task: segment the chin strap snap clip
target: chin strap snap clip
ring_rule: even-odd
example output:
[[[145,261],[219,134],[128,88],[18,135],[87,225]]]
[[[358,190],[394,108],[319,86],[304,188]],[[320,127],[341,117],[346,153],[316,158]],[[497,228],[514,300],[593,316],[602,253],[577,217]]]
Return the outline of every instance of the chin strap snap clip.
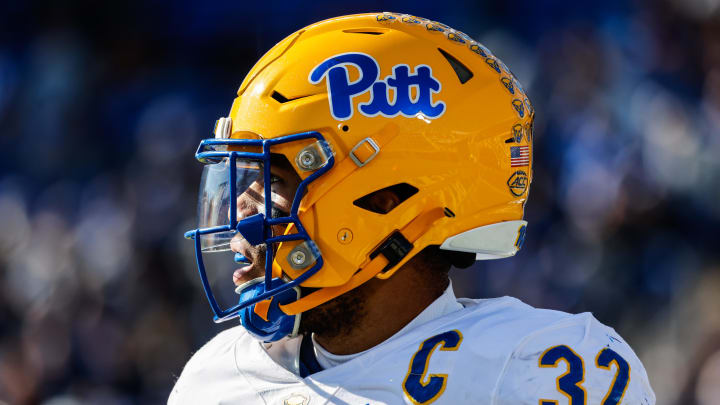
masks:
[[[383,254],[389,262],[381,272],[383,273],[389,270],[399,263],[413,248],[413,244],[399,231],[395,231],[374,251],[370,255],[370,259],[374,259],[379,254]]]

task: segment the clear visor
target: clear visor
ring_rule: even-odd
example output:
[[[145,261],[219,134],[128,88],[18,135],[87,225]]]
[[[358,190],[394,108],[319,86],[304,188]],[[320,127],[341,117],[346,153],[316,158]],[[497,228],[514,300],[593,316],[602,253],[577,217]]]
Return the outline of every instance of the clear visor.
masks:
[[[249,160],[236,159],[235,170],[235,180],[234,195],[232,195],[230,164],[230,159],[226,158],[219,163],[206,165],[203,170],[200,186],[198,209],[199,229],[231,225],[231,201],[237,201],[238,196],[246,193],[254,195],[260,204],[263,200],[263,167],[261,162]],[[230,241],[237,232],[233,230],[201,235],[201,248],[203,252],[218,251],[226,251],[230,249]]]

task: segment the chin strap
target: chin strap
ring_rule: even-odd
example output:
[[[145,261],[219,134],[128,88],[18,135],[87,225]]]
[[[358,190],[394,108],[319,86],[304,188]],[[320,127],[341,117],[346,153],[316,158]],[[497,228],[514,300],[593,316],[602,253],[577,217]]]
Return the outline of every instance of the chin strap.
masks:
[[[295,315],[318,306],[355,288],[368,281],[380,273],[391,262],[382,254],[378,254],[358,270],[347,283],[339,286],[322,288],[308,295],[288,304],[279,305],[279,309],[287,315]],[[445,216],[444,212],[442,208],[434,208],[419,215],[405,226],[400,232],[411,244],[417,241],[432,225],[436,221]],[[404,261],[404,259],[394,264],[394,266],[385,272],[383,278],[387,278],[397,270]],[[417,248],[413,247],[405,257],[412,257],[411,253],[416,253]]]
[[[283,302],[290,302],[300,297],[300,290],[297,286],[278,294],[269,300],[265,300],[241,309],[238,313],[241,323],[249,333],[258,339],[268,342],[275,341],[287,336],[293,337],[297,335],[300,321],[300,315],[287,315],[278,308]],[[240,301],[251,299],[265,292],[264,277],[259,277],[238,287],[236,291],[240,294]],[[274,284],[281,283],[281,279],[273,279]]]

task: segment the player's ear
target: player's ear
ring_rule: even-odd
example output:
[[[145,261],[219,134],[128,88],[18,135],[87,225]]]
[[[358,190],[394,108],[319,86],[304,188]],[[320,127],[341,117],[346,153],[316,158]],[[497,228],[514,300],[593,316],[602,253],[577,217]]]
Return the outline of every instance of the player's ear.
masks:
[[[389,189],[383,189],[366,196],[364,203],[367,207],[362,207],[371,211],[381,213],[385,213],[389,212],[402,202],[401,198],[396,193]]]
[[[387,214],[403,202],[417,193],[418,189],[410,184],[404,183],[399,183],[373,192],[355,200],[353,204],[358,207],[380,214]]]

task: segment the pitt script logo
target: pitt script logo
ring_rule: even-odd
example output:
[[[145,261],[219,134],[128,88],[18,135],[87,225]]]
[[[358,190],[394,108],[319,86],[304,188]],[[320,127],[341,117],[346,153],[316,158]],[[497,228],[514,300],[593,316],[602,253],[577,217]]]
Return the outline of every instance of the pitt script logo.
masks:
[[[441,101],[433,103],[432,94],[441,91],[441,83],[432,76],[432,69],[426,65],[417,65],[412,73],[407,64],[398,64],[393,67],[393,73],[382,80],[379,79],[380,69],[376,60],[368,54],[353,52],[333,56],[322,62],[312,70],[308,78],[310,83],[317,84],[326,78],[331,113],[334,118],[341,121],[349,119],[354,115],[353,98],[370,91],[370,101],[358,105],[358,109],[361,114],[370,117],[381,115],[385,117],[394,117],[400,115],[407,117],[414,117],[420,114],[429,119],[438,118],[445,112],[445,103]],[[356,81],[349,82],[348,66],[353,66],[358,69],[360,76]],[[394,98],[390,98],[389,87],[394,88]],[[413,86],[417,89],[414,98],[410,90]]]

